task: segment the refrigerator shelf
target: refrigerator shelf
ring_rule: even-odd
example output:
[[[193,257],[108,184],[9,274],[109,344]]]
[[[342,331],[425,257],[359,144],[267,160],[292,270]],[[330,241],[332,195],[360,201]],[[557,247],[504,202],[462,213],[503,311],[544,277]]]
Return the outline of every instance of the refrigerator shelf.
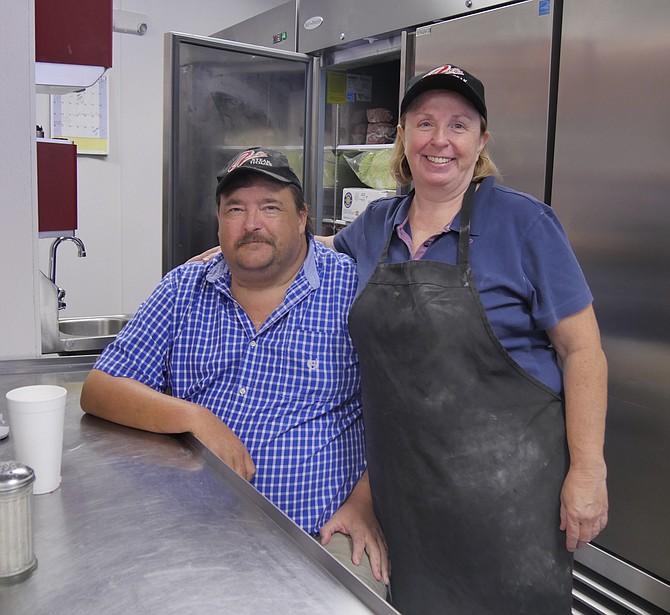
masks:
[[[392,149],[394,144],[362,144],[358,145],[346,144],[341,144],[335,147],[337,152],[352,151],[363,152],[368,151],[372,151]]]

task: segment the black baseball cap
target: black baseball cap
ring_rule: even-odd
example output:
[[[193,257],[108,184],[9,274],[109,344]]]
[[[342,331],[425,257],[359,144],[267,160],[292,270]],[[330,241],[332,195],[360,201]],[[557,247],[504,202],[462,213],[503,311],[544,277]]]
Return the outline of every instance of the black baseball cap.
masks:
[[[446,64],[414,77],[409,81],[401,105],[401,115],[406,111],[411,102],[424,92],[437,89],[449,90],[459,93],[469,100],[486,120],[487,116],[483,84],[475,77],[457,66]]]
[[[302,187],[300,181],[292,169],[285,155],[278,151],[258,147],[254,147],[237,155],[217,173],[217,195],[219,195],[232,178],[243,172],[255,172],[269,177],[280,182],[296,186],[302,192]]]

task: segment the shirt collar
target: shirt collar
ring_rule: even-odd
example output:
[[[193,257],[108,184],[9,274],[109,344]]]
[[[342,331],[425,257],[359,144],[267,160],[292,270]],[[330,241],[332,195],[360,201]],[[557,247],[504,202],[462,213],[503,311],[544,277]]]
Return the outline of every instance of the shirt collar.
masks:
[[[489,194],[494,181],[494,177],[486,177],[481,182],[473,197],[473,205],[471,217],[470,235],[475,236],[479,235],[482,221],[480,214],[483,208],[476,207],[477,203],[482,202]],[[408,215],[411,203],[414,196],[414,189],[401,201],[395,214],[393,222],[393,228],[395,229],[405,221]],[[461,213],[459,209],[450,226],[450,230],[460,232],[460,217]]]
[[[309,240],[308,243],[308,248],[305,260],[302,269],[308,282],[313,289],[320,287],[320,278],[317,267],[315,254],[316,248],[316,241],[311,234],[307,234]]]

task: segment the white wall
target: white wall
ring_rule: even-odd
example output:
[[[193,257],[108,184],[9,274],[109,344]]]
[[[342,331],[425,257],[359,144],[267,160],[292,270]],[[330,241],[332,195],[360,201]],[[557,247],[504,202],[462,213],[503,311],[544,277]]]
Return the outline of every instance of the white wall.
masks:
[[[61,317],[133,312],[160,279],[162,228],[163,94],[164,32],[176,31],[208,35],[280,4],[286,0],[247,0],[242,3],[230,0],[115,0],[114,8],[148,15],[148,32],[143,36],[113,33],[113,68],[108,72],[110,84],[110,116],[109,155],[105,157],[78,157],[79,236],[86,244],[88,257],[77,259],[74,244],[61,244],[58,253],[57,282],[67,290],[67,309],[61,312]],[[0,62],[3,93],[0,99],[0,171],[2,179],[2,223],[0,227],[0,268],[4,302],[0,324],[0,360],[39,354],[38,305],[35,301],[37,268],[47,271],[50,240],[36,240],[34,123],[49,126],[49,96],[35,95],[32,87],[34,59],[32,1],[0,0]],[[20,319],[8,325],[6,316]]]
[[[3,86],[0,98],[0,286],[2,293],[0,315],[0,358],[13,359],[34,357],[39,352],[40,342],[38,334],[39,305],[36,299],[37,238],[34,231],[37,227],[36,200],[34,121],[34,20],[32,1],[0,0],[0,82]]]

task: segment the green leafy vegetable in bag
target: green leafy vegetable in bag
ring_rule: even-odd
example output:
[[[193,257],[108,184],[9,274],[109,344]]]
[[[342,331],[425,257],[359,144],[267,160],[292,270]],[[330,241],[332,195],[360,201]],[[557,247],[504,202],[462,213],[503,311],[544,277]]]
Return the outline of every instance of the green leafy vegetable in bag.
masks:
[[[396,183],[390,172],[390,163],[392,152],[391,148],[386,149],[364,152],[351,156],[345,154],[345,159],[360,180],[369,187],[380,190],[396,190]]]

